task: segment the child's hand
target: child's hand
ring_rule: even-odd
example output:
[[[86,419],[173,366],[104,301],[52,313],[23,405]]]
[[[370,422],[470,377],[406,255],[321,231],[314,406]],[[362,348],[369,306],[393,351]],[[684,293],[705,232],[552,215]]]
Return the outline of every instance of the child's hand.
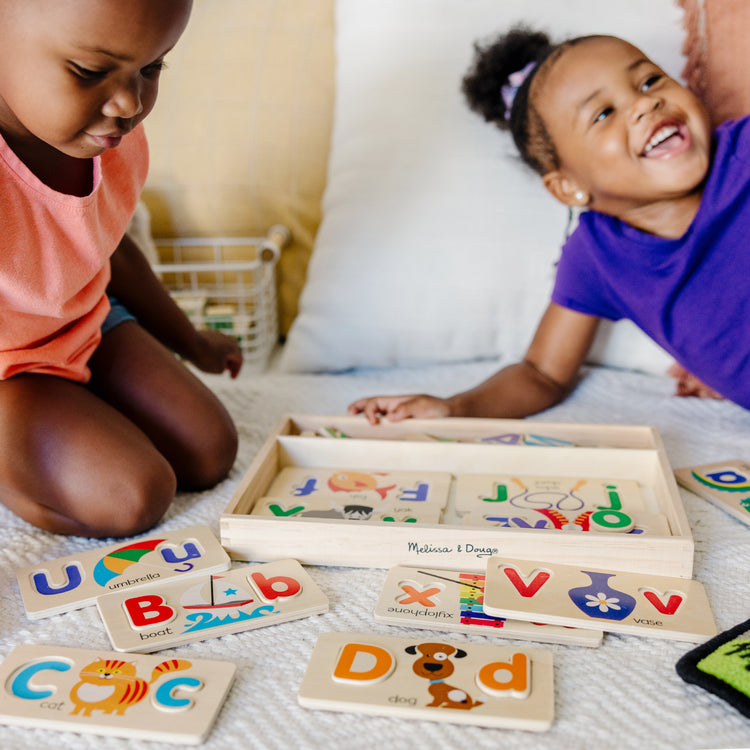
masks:
[[[189,358],[198,368],[205,372],[219,374],[226,369],[234,379],[239,373],[243,362],[243,357],[240,347],[236,340],[218,331],[212,330],[196,330],[197,338],[194,354]]]
[[[694,376],[678,363],[674,363],[668,370],[667,373],[676,379],[676,395],[683,397],[696,397],[720,400],[724,398],[721,395]]]
[[[377,424],[383,416],[389,421],[394,422],[409,418],[436,418],[450,416],[449,400],[423,394],[416,395],[390,396],[383,396],[364,398],[354,402],[347,408],[350,415],[364,414],[371,424]]]

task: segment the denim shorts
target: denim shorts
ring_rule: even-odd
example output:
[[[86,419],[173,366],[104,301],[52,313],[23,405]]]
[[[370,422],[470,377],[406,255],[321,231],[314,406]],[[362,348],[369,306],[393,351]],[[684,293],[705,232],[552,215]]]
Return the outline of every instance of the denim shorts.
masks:
[[[110,305],[110,309],[101,327],[102,336],[120,324],[127,321],[136,319],[127,309],[124,305],[118,301],[115,297],[108,295]]]

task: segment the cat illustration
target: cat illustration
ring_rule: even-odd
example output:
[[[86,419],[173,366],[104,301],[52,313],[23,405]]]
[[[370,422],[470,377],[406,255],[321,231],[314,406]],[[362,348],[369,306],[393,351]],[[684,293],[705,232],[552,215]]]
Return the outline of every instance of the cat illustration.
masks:
[[[83,667],[80,673],[80,681],[71,689],[70,698],[75,706],[72,715],[82,712],[82,716],[91,716],[92,711],[100,710],[107,714],[114,713],[122,716],[128,707],[141,701],[147,695],[150,685],[163,674],[191,668],[192,663],[183,659],[174,659],[165,661],[157,665],[153,670],[150,683],[136,676],[136,662],[126,662],[121,660],[100,658]]]

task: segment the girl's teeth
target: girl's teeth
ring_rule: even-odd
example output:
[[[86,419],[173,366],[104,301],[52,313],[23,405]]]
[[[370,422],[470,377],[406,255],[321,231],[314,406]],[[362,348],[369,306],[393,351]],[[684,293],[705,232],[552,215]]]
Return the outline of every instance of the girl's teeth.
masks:
[[[653,148],[672,136],[679,132],[677,127],[673,126],[666,126],[657,131],[647,145],[645,151],[646,154]]]

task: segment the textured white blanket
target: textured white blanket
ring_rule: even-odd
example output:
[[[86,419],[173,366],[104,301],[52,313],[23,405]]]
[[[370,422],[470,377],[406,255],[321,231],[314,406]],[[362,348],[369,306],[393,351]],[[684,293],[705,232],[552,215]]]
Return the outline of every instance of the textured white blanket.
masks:
[[[555,645],[556,719],[551,730],[543,734],[496,730],[302,709],[295,696],[317,635],[328,630],[401,635],[418,632],[376,624],[370,616],[385,576],[385,570],[311,567],[310,572],[332,601],[330,613],[164,651],[164,655],[231,660],[239,666],[237,679],[205,747],[215,750],[246,748],[329,748],[347,750],[372,747],[449,749],[468,748],[563,748],[570,750],[610,748],[737,748],[750,746],[750,722],[721,700],[679,679],[673,666],[690,644],[632,636],[608,635],[598,650]],[[470,386],[498,368],[497,361],[409,370],[368,371],[342,375],[245,375],[235,382],[215,377],[208,381],[230,409],[241,435],[240,457],[230,478],[210,492],[180,496],[163,521],[162,529],[177,529],[198,523],[208,524],[218,536],[218,519],[248,465],[278,419],[286,413],[340,414],[354,397],[380,392],[426,391],[445,395]],[[538,417],[543,420],[653,425],[660,430],[673,468],[731,458],[750,458],[750,414],[728,403],[674,398],[671,379],[603,369],[591,370],[570,401]],[[5,530],[0,556],[0,658],[23,642],[111,649],[95,607],[33,622],[26,619],[15,579],[16,568],[96,547],[98,542],[41,533],[0,508],[0,520]],[[743,565],[750,560],[750,528],[688,492],[681,490],[696,542],[694,576],[705,585],[720,630],[750,617],[750,579]],[[0,748],[11,750],[18,748],[153,748],[161,744],[0,726]],[[450,634],[452,640],[485,641],[485,637]],[[438,636],[440,631],[420,631],[420,637]]]

